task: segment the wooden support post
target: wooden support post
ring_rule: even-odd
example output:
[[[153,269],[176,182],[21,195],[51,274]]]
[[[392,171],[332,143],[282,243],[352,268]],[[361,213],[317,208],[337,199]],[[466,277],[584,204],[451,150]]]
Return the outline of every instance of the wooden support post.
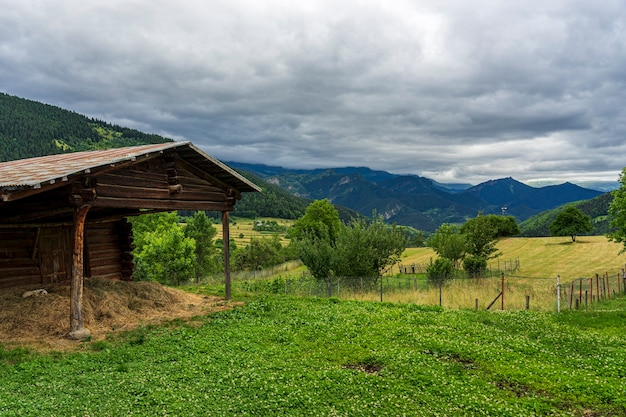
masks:
[[[229,220],[229,211],[222,211],[222,218],[223,240],[223,245],[225,280],[225,296],[226,300],[231,300],[231,286],[230,263],[230,253]]]
[[[69,337],[75,339],[86,339],[90,334],[88,330],[83,328],[82,306],[83,290],[84,266],[83,262],[85,237],[84,229],[85,227],[85,222],[90,206],[87,204],[77,205],[74,211],[73,236],[73,246],[72,273],[70,289],[71,296],[70,307],[70,330]]]

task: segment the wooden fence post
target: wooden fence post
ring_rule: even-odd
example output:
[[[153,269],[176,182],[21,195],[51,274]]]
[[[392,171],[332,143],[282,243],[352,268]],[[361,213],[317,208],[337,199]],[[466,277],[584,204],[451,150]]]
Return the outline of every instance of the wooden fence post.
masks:
[[[504,293],[505,287],[504,272],[502,272],[501,277],[501,292],[502,296],[501,301],[501,310],[504,310]]]
[[[579,304],[583,303],[582,302],[582,283],[583,279],[581,277],[579,280]]]
[[[561,302],[560,304],[561,298],[561,292],[560,275],[557,275],[557,313],[560,313],[561,307]]]
[[[440,279],[439,286],[439,306],[442,307],[442,293],[443,279]]]

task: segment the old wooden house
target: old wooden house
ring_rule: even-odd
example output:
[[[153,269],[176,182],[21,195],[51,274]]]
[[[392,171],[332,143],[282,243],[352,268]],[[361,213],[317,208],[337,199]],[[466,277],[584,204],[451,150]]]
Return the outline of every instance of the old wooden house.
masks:
[[[70,317],[72,331],[82,328],[81,304],[83,277],[97,277],[130,280],[133,273],[132,232],[128,217],[155,211],[191,210],[221,211],[224,239],[228,238],[228,214],[243,193],[261,191],[258,187],[221,162],[211,157],[189,142],[169,142],[169,143],[56,155],[0,163],[0,287],[71,282],[72,302]],[[228,267],[228,245],[225,245],[226,295],[230,297],[230,275]]]

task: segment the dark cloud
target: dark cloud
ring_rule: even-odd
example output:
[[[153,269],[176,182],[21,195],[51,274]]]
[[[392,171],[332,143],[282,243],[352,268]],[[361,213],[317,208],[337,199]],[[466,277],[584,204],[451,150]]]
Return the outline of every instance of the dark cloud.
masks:
[[[323,167],[359,165],[401,173],[416,173],[444,181],[476,182],[509,175],[521,180],[615,180],[623,166],[626,98],[625,5],[619,2],[545,1],[505,2],[486,0],[475,2],[406,1],[219,1],[213,2],[152,0],[79,2],[63,0],[53,2],[0,0],[0,86],[4,92],[50,103],[111,122],[195,143],[217,158],[298,167]]]

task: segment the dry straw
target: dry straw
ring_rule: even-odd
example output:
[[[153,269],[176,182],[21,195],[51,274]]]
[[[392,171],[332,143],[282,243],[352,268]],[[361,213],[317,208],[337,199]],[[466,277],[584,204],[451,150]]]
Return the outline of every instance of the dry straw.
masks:
[[[230,304],[216,297],[208,297],[189,293],[150,282],[130,282],[102,279],[87,279],[84,286],[83,309],[84,326],[92,332],[93,340],[103,339],[107,333],[132,329],[140,325],[156,323],[178,318],[189,318],[213,311],[229,308]],[[0,290],[0,342],[9,344],[28,345],[35,347],[49,347],[61,349],[72,347],[76,342],[67,341],[64,337],[69,330],[70,284],[53,284],[40,287],[45,289],[49,294],[22,298],[22,293],[34,287],[14,287]]]

